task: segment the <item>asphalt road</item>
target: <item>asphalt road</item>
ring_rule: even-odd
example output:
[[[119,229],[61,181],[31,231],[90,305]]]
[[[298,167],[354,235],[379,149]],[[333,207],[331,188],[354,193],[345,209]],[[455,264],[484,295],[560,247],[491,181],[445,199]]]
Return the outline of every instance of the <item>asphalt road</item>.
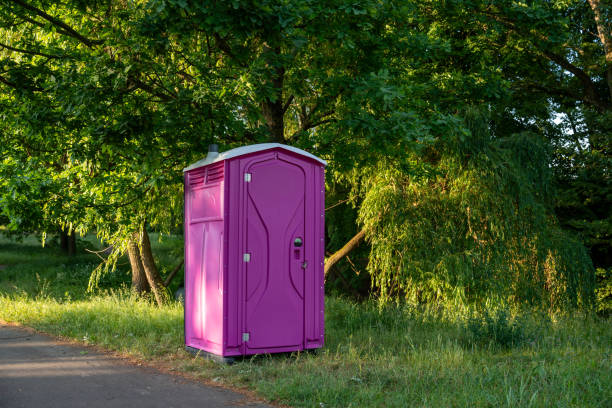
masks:
[[[85,348],[58,343],[53,338],[33,333],[23,329],[0,324],[0,408],[29,407],[61,408],[84,407],[90,408],[103,407],[124,407],[128,408],[153,407],[196,407],[200,408],[229,407],[270,407],[252,401],[243,395],[227,390],[207,386],[179,377],[161,373],[152,368],[142,368]]]

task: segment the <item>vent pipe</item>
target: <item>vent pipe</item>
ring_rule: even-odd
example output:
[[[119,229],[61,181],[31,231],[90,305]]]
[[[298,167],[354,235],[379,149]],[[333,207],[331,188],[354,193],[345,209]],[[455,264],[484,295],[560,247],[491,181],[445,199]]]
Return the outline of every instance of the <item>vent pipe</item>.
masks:
[[[210,144],[208,149],[208,153],[206,159],[211,161],[213,160],[219,155],[218,146],[217,144]]]

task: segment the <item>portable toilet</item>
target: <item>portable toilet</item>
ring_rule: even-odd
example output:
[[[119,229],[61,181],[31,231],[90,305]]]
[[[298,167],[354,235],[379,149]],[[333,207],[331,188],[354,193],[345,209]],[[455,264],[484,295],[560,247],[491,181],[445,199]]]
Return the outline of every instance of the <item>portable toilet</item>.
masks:
[[[263,143],[236,148],[219,154],[216,145],[211,145],[208,156],[184,169],[185,203],[185,343],[188,350],[201,350],[222,357],[294,351],[323,347],[324,338],[324,173],[325,161],[298,148],[276,143]]]

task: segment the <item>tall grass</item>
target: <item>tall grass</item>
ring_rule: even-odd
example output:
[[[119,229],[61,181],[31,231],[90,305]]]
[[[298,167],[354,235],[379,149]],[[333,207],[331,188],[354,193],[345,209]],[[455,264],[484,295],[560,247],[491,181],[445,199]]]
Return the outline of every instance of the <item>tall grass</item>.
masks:
[[[564,315],[550,316],[524,311],[518,314],[503,310],[483,312],[469,309],[435,308],[421,309],[407,305],[380,307],[374,302],[358,303],[339,297],[328,297],[326,301],[326,346],[317,353],[300,353],[249,357],[231,366],[220,365],[188,354],[183,350],[183,309],[178,302],[159,308],[149,300],[135,297],[126,289],[103,288],[95,294],[84,293],[87,283],[85,267],[77,266],[96,262],[90,258],[68,261],[52,249],[35,249],[0,241],[0,264],[9,266],[0,271],[0,319],[17,322],[58,335],[107,348],[215,383],[250,389],[268,400],[298,407],[444,407],[449,406],[504,407],[612,407],[612,321],[585,315]],[[21,248],[26,256],[20,258],[12,252]]]

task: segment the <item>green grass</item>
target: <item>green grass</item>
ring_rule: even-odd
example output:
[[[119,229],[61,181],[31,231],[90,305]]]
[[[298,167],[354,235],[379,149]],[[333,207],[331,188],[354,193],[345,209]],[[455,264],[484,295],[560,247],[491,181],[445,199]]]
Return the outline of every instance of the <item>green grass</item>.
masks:
[[[503,313],[477,314],[468,310],[417,310],[408,306],[379,309],[374,303],[359,304],[337,297],[328,297],[326,301],[326,347],[317,353],[251,357],[228,367],[194,357],[183,351],[183,309],[177,302],[159,309],[150,300],[134,298],[126,289],[112,289],[130,281],[125,265],[103,279],[99,293],[86,294],[88,274],[97,263],[95,256],[85,255],[69,260],[53,248],[42,248],[32,238],[20,244],[0,239],[0,265],[9,265],[0,271],[0,318],[61,336],[100,346],[214,383],[252,390],[269,401],[300,407],[518,407],[612,407],[612,321],[585,315],[546,316],[535,312],[511,316]],[[173,241],[154,245],[165,264],[171,269]]]

